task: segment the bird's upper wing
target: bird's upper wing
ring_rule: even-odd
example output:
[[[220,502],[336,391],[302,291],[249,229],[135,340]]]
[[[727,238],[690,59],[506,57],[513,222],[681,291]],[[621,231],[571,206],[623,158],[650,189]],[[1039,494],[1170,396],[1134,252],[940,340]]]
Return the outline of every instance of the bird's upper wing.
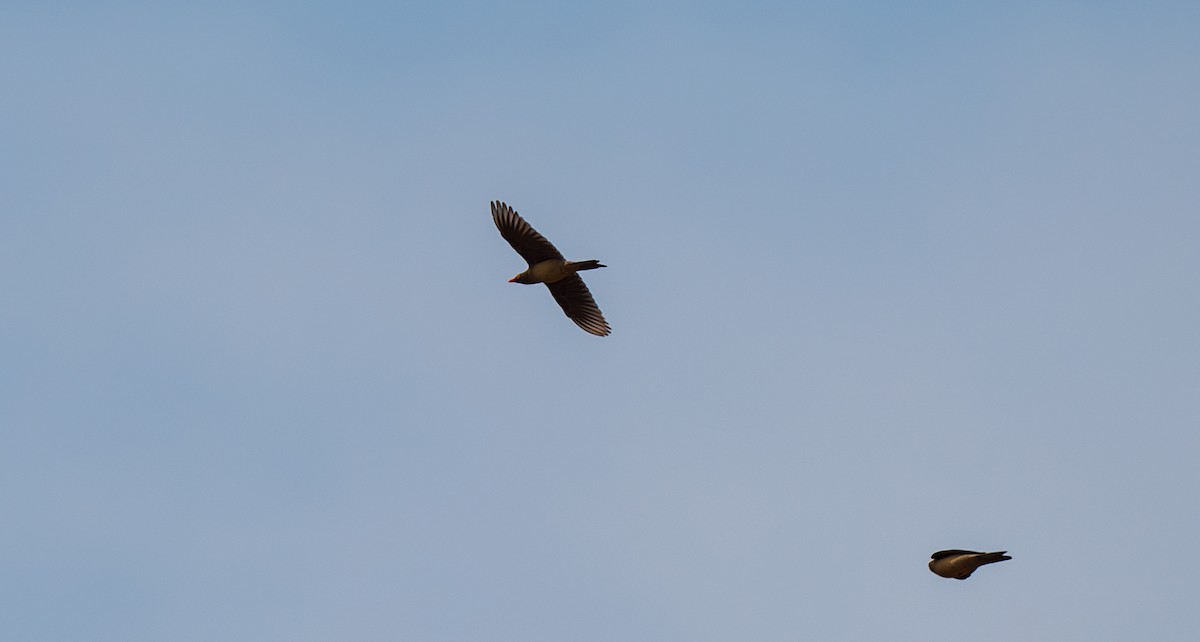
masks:
[[[503,202],[491,202],[491,209],[495,223],[503,238],[532,266],[542,261],[553,259],[564,260],[563,255],[547,240],[535,230],[514,210]]]
[[[555,282],[546,284],[552,295],[562,308],[565,314],[580,327],[591,334],[599,336],[606,336],[610,334],[611,329],[579,274],[574,274]]]
[[[948,550],[944,550],[933,553],[931,557],[932,559],[936,560],[955,555],[977,555],[982,553],[975,551],[953,549]]]

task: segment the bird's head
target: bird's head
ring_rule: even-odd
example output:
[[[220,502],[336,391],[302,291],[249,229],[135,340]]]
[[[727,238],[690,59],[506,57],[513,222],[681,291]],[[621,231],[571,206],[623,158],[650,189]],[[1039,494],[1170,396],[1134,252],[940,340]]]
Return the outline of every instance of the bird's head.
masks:
[[[520,283],[527,284],[532,283],[528,276],[528,272],[522,272],[509,279],[508,283]]]

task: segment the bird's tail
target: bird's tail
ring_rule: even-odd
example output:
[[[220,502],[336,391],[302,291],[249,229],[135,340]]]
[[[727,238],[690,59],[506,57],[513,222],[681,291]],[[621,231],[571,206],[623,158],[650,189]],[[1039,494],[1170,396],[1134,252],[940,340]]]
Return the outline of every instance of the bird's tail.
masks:
[[[1006,555],[1006,551],[999,551],[1001,552],[984,553],[976,558],[980,563],[980,565],[988,564],[1012,559],[1010,556]]]
[[[570,262],[568,266],[576,271],[588,270],[607,267],[599,262],[598,260],[585,260],[587,261]]]

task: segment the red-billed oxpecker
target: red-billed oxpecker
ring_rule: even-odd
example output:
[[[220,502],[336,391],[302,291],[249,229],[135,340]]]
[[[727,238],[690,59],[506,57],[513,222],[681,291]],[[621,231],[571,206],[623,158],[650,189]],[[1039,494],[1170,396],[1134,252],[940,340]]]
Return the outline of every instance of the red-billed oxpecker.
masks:
[[[535,230],[514,210],[503,202],[491,202],[491,210],[494,221],[502,236],[528,263],[528,269],[513,277],[509,282],[528,284],[544,283],[567,316],[582,329],[594,335],[605,336],[610,335],[611,329],[577,271],[607,267],[596,260],[567,261],[553,245]]]

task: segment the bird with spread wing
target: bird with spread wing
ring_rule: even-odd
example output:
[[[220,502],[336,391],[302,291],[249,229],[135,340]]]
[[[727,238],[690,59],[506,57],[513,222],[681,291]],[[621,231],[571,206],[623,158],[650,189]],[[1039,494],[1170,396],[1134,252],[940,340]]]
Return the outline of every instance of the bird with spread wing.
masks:
[[[569,261],[544,237],[535,230],[513,209],[505,203],[492,201],[490,206],[494,221],[502,236],[528,263],[528,269],[514,276],[509,282],[528,284],[544,283],[567,316],[582,329],[596,336],[608,336],[611,329],[582,279],[576,272],[606,267],[597,260]]]
[[[992,552],[983,552],[955,549],[938,551],[932,554],[929,564],[930,570],[941,577],[963,580],[971,576],[975,570],[984,565],[1012,559],[1006,551]]]

